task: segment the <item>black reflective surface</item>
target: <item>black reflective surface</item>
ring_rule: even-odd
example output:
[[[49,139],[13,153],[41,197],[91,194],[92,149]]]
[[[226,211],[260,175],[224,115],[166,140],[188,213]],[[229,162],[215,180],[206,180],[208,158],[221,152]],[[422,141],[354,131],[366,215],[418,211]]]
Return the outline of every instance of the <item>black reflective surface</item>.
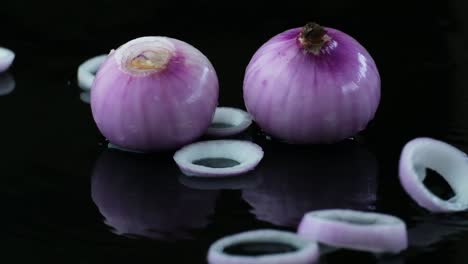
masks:
[[[468,31],[467,4],[461,0],[437,1],[288,1],[278,5],[271,3],[233,3],[198,1],[188,3],[141,1],[133,3],[126,1],[7,1],[2,2],[0,45],[15,50],[17,57],[11,70],[0,77],[1,146],[0,155],[0,199],[2,206],[2,263],[163,263],[205,263],[206,251],[213,241],[226,235],[258,228],[275,228],[293,231],[304,212],[314,209],[342,207],[389,213],[400,217],[408,223],[410,248],[399,255],[383,256],[345,250],[333,251],[322,256],[322,263],[466,263],[468,242],[468,213],[433,215],[419,207],[405,194],[398,181],[397,165],[403,143],[419,135],[442,139],[468,152]],[[256,49],[269,38],[286,29],[302,25],[311,20],[345,31],[360,41],[371,53],[379,68],[382,80],[382,100],[376,117],[368,129],[354,139],[330,146],[291,146],[268,140],[254,127],[240,137],[261,144],[266,156],[256,171],[239,178],[210,181],[188,178],[180,174],[169,153],[145,155],[110,149],[92,121],[88,94],[76,86],[76,71],[79,64],[90,57],[104,53],[133,38],[146,35],[165,35],[188,41],[206,54],[216,69],[220,82],[220,105],[243,107],[242,88],[244,69]]]

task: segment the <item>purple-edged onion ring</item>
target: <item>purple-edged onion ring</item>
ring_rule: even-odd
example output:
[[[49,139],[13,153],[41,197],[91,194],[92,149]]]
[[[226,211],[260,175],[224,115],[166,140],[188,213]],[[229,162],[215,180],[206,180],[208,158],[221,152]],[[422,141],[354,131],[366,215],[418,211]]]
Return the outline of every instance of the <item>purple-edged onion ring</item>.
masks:
[[[218,137],[231,136],[240,133],[244,131],[251,125],[252,121],[250,114],[240,109],[228,107],[217,107],[211,124],[209,128],[207,129],[206,134],[210,136]]]
[[[210,141],[203,141],[194,143],[186,146],[177,151],[174,156],[175,161],[183,173],[188,176],[202,176],[206,177],[227,176],[231,176],[243,174],[254,169],[263,157],[263,151],[261,147],[251,142],[238,140],[214,140]]]
[[[7,71],[13,62],[13,61],[15,57],[15,53],[12,51],[8,49],[0,47],[0,73]]]
[[[412,199],[421,206],[432,212],[454,212],[468,209],[468,161],[465,153],[454,147],[446,143],[429,138],[417,138],[407,143],[404,147],[401,154],[399,166],[399,175],[402,186]],[[426,176],[426,168],[432,169],[438,172],[447,182],[454,191],[455,196],[448,200],[443,200],[427,189],[423,182]]]
[[[211,264],[308,264],[313,263],[318,260],[319,254],[317,243],[303,239],[293,233],[273,230],[255,230],[241,233],[223,238],[215,242],[210,248],[208,254],[208,262]],[[245,243],[279,243],[293,247],[295,250],[289,252],[266,254],[260,254],[248,256],[244,255],[231,254],[225,251],[227,248],[234,245],[240,245]]]
[[[331,209],[310,212],[305,215],[300,224],[298,230],[298,234],[302,237],[328,245],[338,247],[380,253],[386,252],[393,253],[397,253],[407,248],[408,243],[407,238],[406,224],[400,219],[396,217],[384,214],[341,209]]]
[[[77,78],[79,87],[85,90],[90,90],[91,88],[97,72],[102,63],[105,61],[108,56],[106,53],[105,55],[101,55],[91,58],[87,60],[78,67]]]

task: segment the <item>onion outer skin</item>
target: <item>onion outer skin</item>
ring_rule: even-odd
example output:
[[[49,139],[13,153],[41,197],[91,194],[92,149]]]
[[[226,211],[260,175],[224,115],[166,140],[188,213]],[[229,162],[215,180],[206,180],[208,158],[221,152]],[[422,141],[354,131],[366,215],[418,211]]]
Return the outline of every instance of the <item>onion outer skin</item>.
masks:
[[[400,181],[404,189],[413,200],[420,206],[434,213],[445,213],[462,211],[468,209],[468,160],[466,154],[458,149],[446,143],[430,138],[416,138],[407,143],[404,147],[400,156],[399,169],[399,175]],[[447,201],[441,199],[428,190],[423,183],[425,176],[425,168],[430,168],[438,171],[451,187],[455,193],[455,197]]]
[[[215,242],[210,248],[208,254],[208,263],[213,264],[306,264],[315,263],[319,257],[318,245],[314,242],[305,240],[292,233],[288,232],[265,229],[263,230],[248,231],[223,238]],[[288,242],[299,248],[296,252],[291,253],[275,254],[259,256],[241,256],[224,254],[223,252],[224,248],[237,243],[246,242]]]
[[[179,40],[165,37],[144,37],[130,41],[109,54],[108,58],[101,66],[97,74],[91,90],[91,106],[94,119],[101,133],[112,143],[124,148],[148,152],[175,148],[191,142],[202,135],[210,125],[218,100],[218,81],[215,70],[209,61],[202,53],[192,46]],[[139,73],[131,70],[128,65],[139,52],[164,50],[169,57],[167,62],[159,69],[152,71],[143,71]]]
[[[298,228],[298,234],[302,237],[328,245],[332,246],[379,253],[387,252],[392,253],[398,253],[408,247],[406,225],[402,220],[396,217],[384,214],[342,209],[330,209],[310,212],[305,215]],[[348,222],[325,218],[328,215],[337,215],[345,219],[377,219],[380,223],[371,225],[361,224],[353,224]]]
[[[365,128],[369,121],[373,119],[380,100],[380,77],[374,61],[365,48],[347,34],[332,28],[324,28],[331,39],[321,48],[320,53],[316,55],[306,51],[298,39],[303,28],[295,28],[278,34],[267,42],[255,53],[246,70],[243,89],[246,108],[260,127],[269,134],[290,143],[333,143],[352,136]]]

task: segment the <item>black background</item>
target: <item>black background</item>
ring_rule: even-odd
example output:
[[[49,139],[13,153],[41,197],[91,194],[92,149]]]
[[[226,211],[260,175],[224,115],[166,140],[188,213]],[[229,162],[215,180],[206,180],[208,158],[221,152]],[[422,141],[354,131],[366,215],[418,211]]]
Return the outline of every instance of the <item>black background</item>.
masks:
[[[404,143],[417,136],[429,136],[444,140],[468,152],[468,28],[467,5],[462,1],[304,1],[268,2],[218,1],[124,1],[120,0],[52,2],[42,1],[5,1],[1,2],[0,45],[15,50],[17,58],[10,72],[15,78],[17,88],[10,94],[0,98],[1,127],[0,174],[0,199],[2,206],[2,239],[5,243],[1,259],[12,259],[12,263],[109,263],[113,262],[160,263],[162,257],[171,258],[166,263],[203,263],[207,248],[215,239],[231,233],[262,227],[277,227],[269,223],[255,219],[239,190],[219,191],[216,201],[216,209],[205,228],[194,231],[194,239],[173,241],[130,238],[113,234],[91,198],[91,176],[98,160],[107,145],[93,123],[89,105],[80,100],[80,90],[76,84],[76,68],[87,58],[107,52],[131,39],[146,35],[163,35],[183,40],[195,46],[208,57],[216,69],[220,82],[220,104],[243,108],[242,84],[245,67],[256,49],[271,37],[283,31],[312,21],[347,32],[365,46],[376,61],[382,80],[382,99],[375,120],[359,138],[359,143],[375,156],[378,163],[378,194],[374,210],[399,215],[411,226],[423,223],[435,224],[428,230],[456,230],[456,234],[427,247],[414,246],[399,256],[378,258],[370,254],[342,251],[331,254],[323,260],[327,263],[343,263],[354,260],[360,263],[418,263],[429,260],[447,263],[465,263],[468,233],[462,231],[468,227],[467,215],[434,216],[417,207],[402,191],[397,178],[397,165],[399,154]],[[158,172],[168,170],[175,174],[176,169],[166,154],[151,157]],[[280,151],[284,146],[259,140],[272,153]],[[259,137],[257,130],[251,129],[249,136]],[[298,166],[305,173],[314,168]],[[330,197],[341,194],[330,192]]]

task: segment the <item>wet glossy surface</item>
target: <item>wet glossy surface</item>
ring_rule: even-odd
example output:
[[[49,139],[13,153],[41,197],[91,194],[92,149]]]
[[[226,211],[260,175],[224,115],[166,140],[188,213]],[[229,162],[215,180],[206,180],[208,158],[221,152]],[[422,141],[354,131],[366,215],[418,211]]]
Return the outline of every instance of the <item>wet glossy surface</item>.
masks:
[[[51,3],[31,0],[25,5],[10,1],[2,2],[2,9],[10,11],[0,16],[0,24],[4,26],[0,44],[15,51],[17,58],[7,77],[0,76],[1,147],[0,152],[0,199],[2,207],[2,263],[158,263],[163,258],[172,263],[205,263],[206,252],[210,244],[222,236],[259,228],[275,228],[293,231],[303,213],[312,209],[343,207],[394,214],[405,220],[409,229],[410,249],[396,256],[380,256],[347,250],[331,251],[322,257],[322,263],[466,263],[468,243],[468,213],[432,215],[418,206],[405,194],[398,181],[397,172],[398,159],[403,144],[416,136],[431,136],[446,141],[468,152],[468,70],[467,49],[468,21],[465,1],[425,1],[422,5],[407,1],[357,3],[341,0],[300,7],[298,3],[288,2],[267,12],[264,6],[226,8],[202,1],[198,5],[145,1],[140,5],[88,1]],[[373,56],[382,75],[382,101],[375,120],[367,130],[354,140],[331,146],[291,146],[266,140],[254,126],[238,137],[255,141],[265,149],[265,157],[256,170],[241,178],[209,181],[184,177],[172,160],[172,152],[155,155],[131,154],[109,148],[93,122],[87,95],[77,87],[76,68],[88,58],[104,53],[138,36],[160,34],[182,39],[197,47],[208,56],[216,69],[220,82],[220,105],[243,108],[241,88],[245,67],[256,49],[270,37],[288,28],[300,26],[310,19],[341,29],[359,40]],[[142,16],[141,7],[145,3],[151,15]]]

